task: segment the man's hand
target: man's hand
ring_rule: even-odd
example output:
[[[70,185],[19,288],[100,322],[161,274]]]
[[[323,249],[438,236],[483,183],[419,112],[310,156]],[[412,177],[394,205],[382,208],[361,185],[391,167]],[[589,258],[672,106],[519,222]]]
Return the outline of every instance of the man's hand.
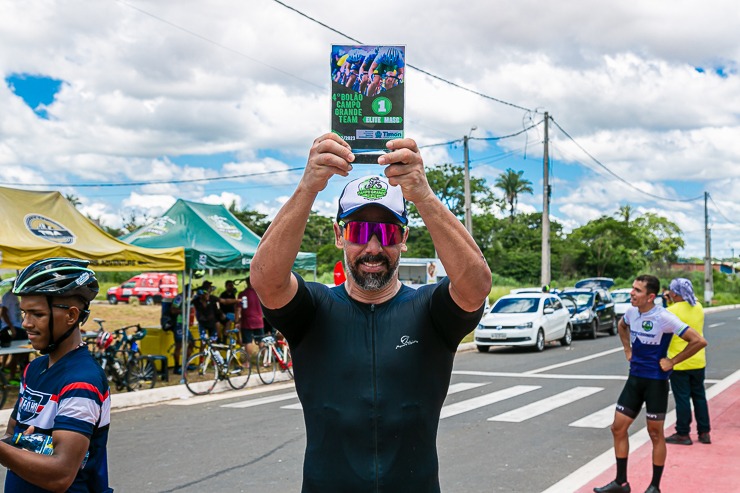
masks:
[[[668,358],[662,358],[659,362],[662,371],[667,372],[672,370],[674,366],[674,365],[672,360]]]
[[[627,361],[630,362],[631,362],[632,352],[631,348],[627,348],[629,349],[625,349],[625,356]]]
[[[352,168],[351,163],[355,158],[348,143],[335,134],[327,133],[316,139],[311,147],[306,167],[299,188],[311,193],[318,193],[326,187],[330,178],[337,174],[346,177]]]
[[[391,185],[400,185],[405,199],[413,203],[422,201],[435,195],[428,183],[424,169],[423,161],[416,143],[413,139],[396,139],[388,142],[387,146],[390,152],[381,156],[378,160],[379,165],[388,165],[385,171]]]

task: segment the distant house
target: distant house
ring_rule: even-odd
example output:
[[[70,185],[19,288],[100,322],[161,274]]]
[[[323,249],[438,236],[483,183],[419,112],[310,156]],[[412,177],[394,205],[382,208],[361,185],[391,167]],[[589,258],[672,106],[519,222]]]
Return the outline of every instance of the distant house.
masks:
[[[670,264],[670,269],[673,271],[704,272],[705,269],[704,262],[685,259],[679,259],[678,261]],[[738,266],[736,265],[733,272],[733,266],[731,262],[726,263],[713,261],[712,266],[714,271],[726,274],[738,273]]]

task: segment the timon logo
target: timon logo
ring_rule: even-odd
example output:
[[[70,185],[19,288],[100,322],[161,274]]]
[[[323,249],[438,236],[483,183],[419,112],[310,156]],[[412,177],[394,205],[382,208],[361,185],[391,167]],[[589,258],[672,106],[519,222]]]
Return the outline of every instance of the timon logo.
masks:
[[[647,320],[642,322],[642,328],[647,332],[651,331],[653,328],[653,322],[649,320]]]
[[[357,195],[371,201],[384,198],[388,192],[387,185],[377,177],[372,177],[359,184],[358,188]]]
[[[39,214],[27,214],[24,219],[25,224],[28,230],[35,236],[54,243],[66,245],[73,244],[76,240],[75,235],[67,228],[61,224],[51,219]]]
[[[23,422],[27,422],[40,414],[51,398],[51,394],[37,392],[26,388],[22,394],[18,408],[18,421]]]

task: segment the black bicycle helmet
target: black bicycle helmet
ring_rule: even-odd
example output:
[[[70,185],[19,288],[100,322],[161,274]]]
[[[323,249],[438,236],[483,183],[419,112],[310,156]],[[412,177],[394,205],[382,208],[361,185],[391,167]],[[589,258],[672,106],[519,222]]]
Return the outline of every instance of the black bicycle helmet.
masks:
[[[13,293],[19,296],[46,296],[50,311],[52,310],[52,297],[77,297],[84,301],[85,307],[80,314],[76,324],[72,327],[55,342],[53,338],[53,317],[50,318],[49,328],[50,332],[49,345],[39,352],[46,354],[55,350],[60,342],[64,340],[79,326],[85,323],[89,315],[89,304],[97,295],[99,291],[99,285],[94,271],[88,268],[89,261],[71,258],[50,258],[35,262],[24,269],[16,278],[12,289]]]

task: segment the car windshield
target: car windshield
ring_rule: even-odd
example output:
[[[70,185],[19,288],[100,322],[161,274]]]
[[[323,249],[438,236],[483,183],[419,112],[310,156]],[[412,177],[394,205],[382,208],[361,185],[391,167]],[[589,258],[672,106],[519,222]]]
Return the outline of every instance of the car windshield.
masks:
[[[490,313],[533,313],[537,311],[539,300],[539,298],[507,298],[503,299],[499,299],[493,307]]]
[[[626,303],[630,302],[630,293],[612,293],[612,298],[615,303]]]
[[[593,298],[593,293],[583,293],[567,292],[562,295],[564,295],[574,299],[578,306],[591,306]]]

